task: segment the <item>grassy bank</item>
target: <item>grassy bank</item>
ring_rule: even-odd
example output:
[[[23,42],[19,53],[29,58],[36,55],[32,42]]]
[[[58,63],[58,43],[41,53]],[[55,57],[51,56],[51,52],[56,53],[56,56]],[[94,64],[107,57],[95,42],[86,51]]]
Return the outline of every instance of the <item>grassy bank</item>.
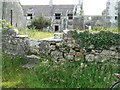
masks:
[[[34,29],[30,29],[18,28],[20,36],[21,35],[28,35],[30,39],[42,39],[52,37],[54,36],[54,32],[40,31]]]
[[[59,63],[53,62],[52,62],[50,58],[45,57],[41,57],[38,64],[35,68],[31,69],[25,69],[21,67],[24,64],[28,62],[23,58],[21,57],[11,58],[5,55],[3,57],[3,76],[2,74],[3,81],[2,83],[3,87],[12,88],[109,88],[116,80],[116,79],[113,74],[118,72],[117,65],[116,63],[111,63],[107,62],[107,61],[102,63],[98,62],[89,62],[84,60],[78,61],[74,62],[76,61],[69,62],[69,61]]]

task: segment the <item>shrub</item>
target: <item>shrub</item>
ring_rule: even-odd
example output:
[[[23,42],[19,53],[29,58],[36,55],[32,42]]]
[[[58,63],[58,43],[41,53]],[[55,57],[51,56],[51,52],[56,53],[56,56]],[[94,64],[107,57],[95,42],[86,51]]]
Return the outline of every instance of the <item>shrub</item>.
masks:
[[[51,25],[51,21],[47,19],[42,16],[39,16],[39,17],[33,20],[30,25],[26,26],[30,29],[30,28],[34,28],[40,30],[47,27]]]
[[[73,37],[77,42],[79,44],[83,47],[87,47],[91,45],[95,45],[93,46],[97,49],[101,49],[99,50],[104,49],[108,49],[112,46],[115,45],[119,45],[118,40],[119,42],[120,34],[113,33],[108,31],[100,31],[99,33],[95,33],[93,34],[87,31],[78,33],[76,31],[73,33]]]

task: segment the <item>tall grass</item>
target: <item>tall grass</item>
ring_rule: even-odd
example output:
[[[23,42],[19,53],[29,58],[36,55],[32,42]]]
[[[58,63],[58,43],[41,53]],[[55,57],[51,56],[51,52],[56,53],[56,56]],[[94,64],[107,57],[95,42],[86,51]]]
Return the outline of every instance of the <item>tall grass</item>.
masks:
[[[19,58],[11,59],[7,57],[3,57],[3,87],[20,88],[109,88],[116,80],[113,74],[118,72],[118,70],[117,63],[111,63],[107,61],[105,62],[98,62],[92,61],[94,62],[89,62],[85,60],[76,61],[72,61],[56,62],[52,61],[52,59],[45,57],[40,57],[38,65],[34,68],[29,70],[21,68],[21,64],[26,63],[25,59],[21,58],[21,59]],[[115,62],[117,62],[116,60]]]
[[[28,62],[27,61],[25,58],[19,56],[15,57],[11,57],[4,54],[3,53],[2,60],[2,86],[8,88],[12,87],[16,88],[20,87],[18,86],[21,85],[22,81],[21,82],[21,78],[25,75],[26,69],[21,68],[22,65]]]
[[[39,31],[35,29],[28,29],[22,28],[18,28],[20,36],[21,35],[28,35],[30,39],[42,39],[52,37],[54,36],[54,32],[40,31]]]

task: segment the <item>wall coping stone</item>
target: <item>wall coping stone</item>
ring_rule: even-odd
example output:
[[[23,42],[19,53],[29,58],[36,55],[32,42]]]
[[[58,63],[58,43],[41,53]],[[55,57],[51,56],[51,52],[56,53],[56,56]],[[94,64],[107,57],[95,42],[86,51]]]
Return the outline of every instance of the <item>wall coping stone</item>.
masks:
[[[59,42],[64,40],[62,39],[47,39],[49,40],[45,39],[47,40],[44,39],[43,41],[47,41],[50,42],[48,41],[52,42],[51,41],[55,42],[53,41],[57,42],[58,41]]]
[[[28,35],[16,35],[17,38],[28,38]]]

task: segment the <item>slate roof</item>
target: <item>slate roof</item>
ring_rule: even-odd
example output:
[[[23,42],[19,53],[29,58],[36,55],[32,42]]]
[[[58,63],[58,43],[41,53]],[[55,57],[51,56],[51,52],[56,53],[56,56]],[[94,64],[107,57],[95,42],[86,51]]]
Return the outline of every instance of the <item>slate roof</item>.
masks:
[[[50,16],[54,15],[55,12],[58,11],[62,12],[62,15],[66,15],[66,11],[69,10],[67,11],[74,10],[74,5],[53,5],[52,7],[48,5],[22,5],[24,13],[26,14],[30,7],[31,9],[32,7],[34,14],[35,12],[35,16],[40,16],[38,15],[42,14],[46,16]]]

